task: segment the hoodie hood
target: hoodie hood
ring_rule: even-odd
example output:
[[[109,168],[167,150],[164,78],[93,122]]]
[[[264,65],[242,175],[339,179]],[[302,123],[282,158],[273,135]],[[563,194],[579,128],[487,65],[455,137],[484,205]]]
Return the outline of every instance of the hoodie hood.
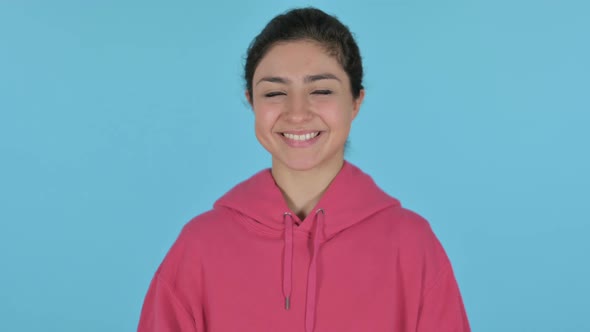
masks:
[[[290,310],[292,278],[293,246],[293,231],[295,224],[299,231],[307,232],[309,236],[313,238],[313,251],[308,272],[306,305],[305,312],[305,332],[314,332],[316,305],[318,258],[322,244],[328,241],[340,232],[362,221],[386,208],[400,205],[399,201],[384,193],[375,183],[371,177],[349,162],[344,161],[343,167],[329,185],[312,212],[301,222],[297,216],[289,209],[280,189],[275,182],[270,169],[263,170],[235,187],[222,197],[214,204],[214,208],[229,208],[255,221],[263,228],[265,233],[283,234],[284,246],[282,267],[283,271],[283,292],[285,300],[285,309]]]
[[[270,169],[263,170],[236,186],[219,199],[214,205],[215,208],[225,207],[236,211],[267,227],[269,231],[283,232],[285,228],[284,213],[290,214],[298,226],[299,230],[311,232],[314,226],[312,219],[316,219],[316,213],[321,209],[325,215],[324,241],[328,240],[341,231],[346,229],[380,211],[388,207],[401,205],[399,201],[389,196],[378,187],[370,176],[348,161],[344,161],[343,167],[330,184],[311,213],[302,221],[289,209],[280,189],[275,182]]]

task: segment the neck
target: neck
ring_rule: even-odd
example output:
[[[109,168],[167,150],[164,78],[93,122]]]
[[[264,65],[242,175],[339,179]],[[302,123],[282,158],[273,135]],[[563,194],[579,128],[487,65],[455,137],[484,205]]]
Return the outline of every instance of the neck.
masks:
[[[344,162],[343,159],[339,159],[325,165],[321,165],[309,170],[302,171],[298,171],[287,168],[285,165],[273,159],[272,172],[275,181],[281,190],[289,208],[302,220],[309,214],[319,201],[331,182],[336,176],[342,167]]]

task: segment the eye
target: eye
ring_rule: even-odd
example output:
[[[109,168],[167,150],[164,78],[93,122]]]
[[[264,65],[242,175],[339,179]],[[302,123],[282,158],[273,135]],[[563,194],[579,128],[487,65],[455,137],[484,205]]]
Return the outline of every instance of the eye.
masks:
[[[332,94],[332,91],[330,90],[316,90],[312,92],[312,94],[323,95],[328,95]]]
[[[272,97],[283,95],[287,95],[283,92],[275,91],[277,92],[270,92],[265,94],[264,96],[269,98]]]

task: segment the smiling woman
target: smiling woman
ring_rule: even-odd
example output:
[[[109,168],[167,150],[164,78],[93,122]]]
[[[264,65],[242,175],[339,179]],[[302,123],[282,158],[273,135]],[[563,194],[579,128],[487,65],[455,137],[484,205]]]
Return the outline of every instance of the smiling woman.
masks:
[[[273,160],[273,175],[288,174],[290,170],[312,174],[316,170],[324,173],[328,170],[332,172],[332,177],[323,174],[319,177],[327,181],[336,174],[342,166],[344,147],[353,120],[358,113],[364,96],[364,90],[360,90],[358,98],[353,97],[348,76],[336,58],[328,54],[323,46],[316,41],[301,40],[285,43],[280,43],[271,48],[258,65],[253,77],[255,84],[252,91],[247,93],[255,114],[256,124],[256,135],[261,144],[271,153]],[[278,182],[290,180],[281,178]]]
[[[239,184],[217,201],[212,210],[196,217],[187,224],[155,274],[145,300],[138,328],[140,332],[185,331],[373,331],[469,331],[469,324],[449,259],[426,220],[401,205],[399,201],[383,192],[368,175],[344,159],[344,148],[353,121],[359,112],[365,94],[362,84],[363,73],[360,52],[348,28],[334,17],[314,8],[291,10],[274,18],[254,40],[249,49],[245,69],[246,95],[255,115],[255,132],[260,144],[272,155],[272,166]]]

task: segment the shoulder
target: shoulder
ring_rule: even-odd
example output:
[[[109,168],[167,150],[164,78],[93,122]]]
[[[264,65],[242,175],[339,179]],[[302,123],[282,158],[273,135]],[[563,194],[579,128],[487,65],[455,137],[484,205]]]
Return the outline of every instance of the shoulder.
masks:
[[[192,270],[198,269],[202,262],[202,258],[204,254],[212,250],[212,245],[219,242],[219,236],[222,236],[227,227],[228,221],[232,217],[227,210],[219,209],[212,209],[196,216],[189,220],[182,228],[158,269],[158,274],[162,277],[168,280],[175,280],[177,275],[187,273],[192,274],[197,272]],[[184,271],[189,268],[192,271]]]
[[[393,232],[404,238],[408,238],[413,240],[417,240],[421,238],[424,240],[432,239],[432,237],[435,237],[429,222],[421,215],[407,208],[397,205],[399,206],[393,206],[383,211],[383,215],[387,220],[389,222]]]
[[[202,237],[212,232],[214,232],[222,226],[221,223],[229,218],[228,211],[223,209],[211,209],[194,217],[187,222],[182,229],[179,235],[179,239],[190,239]]]
[[[393,244],[401,259],[412,261],[436,271],[445,269],[450,263],[443,247],[433,230],[428,220],[421,215],[409,209],[400,206],[389,209],[387,212],[389,219]]]

